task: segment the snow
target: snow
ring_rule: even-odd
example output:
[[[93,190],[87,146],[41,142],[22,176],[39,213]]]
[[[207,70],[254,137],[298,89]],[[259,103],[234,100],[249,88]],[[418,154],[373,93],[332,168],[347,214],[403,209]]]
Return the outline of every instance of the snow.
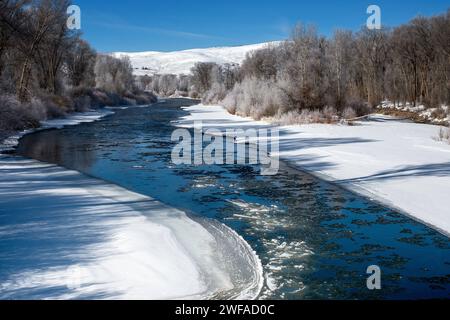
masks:
[[[401,121],[388,116],[373,115],[366,121],[359,121],[353,126],[317,124],[277,127],[280,131],[280,158],[292,165],[320,177],[334,182],[398,210],[448,235],[450,234],[450,199],[448,192],[450,185],[450,145],[433,139],[439,132],[439,126],[412,123],[407,121]],[[231,115],[222,106],[197,106],[183,108],[191,113],[179,121],[178,125],[182,127],[192,127],[194,121],[202,121],[204,130],[210,128],[225,129],[269,127],[276,127],[269,123]]]
[[[194,220],[184,213],[145,196],[134,193],[120,187],[57,166],[19,157],[14,157],[0,154],[0,254],[0,299],[205,299],[217,296],[232,299],[255,299],[261,291],[264,279],[261,262],[256,254],[243,238],[223,224],[198,218]],[[39,130],[55,128],[95,121],[113,113],[114,107],[100,110],[73,114],[66,118],[44,121],[39,129],[20,132],[0,143],[0,151],[12,150],[23,135]]]
[[[403,111],[411,112],[415,113],[422,118],[434,124],[438,124],[445,125],[449,124],[450,120],[450,115],[448,111],[449,106],[442,105],[437,108],[427,108],[423,105],[412,106],[414,105],[407,103],[404,106],[402,103],[396,104],[390,101],[383,101],[379,107],[382,109],[391,109]],[[440,115],[439,117],[435,115]]]
[[[132,53],[130,52],[116,52],[112,54],[114,57],[128,56],[133,66],[135,75],[173,74],[191,74],[191,68],[198,62],[214,62],[221,65],[226,64],[241,64],[248,53],[262,48],[270,44],[276,44],[279,42],[272,42],[270,43],[265,43],[232,47],[219,47],[200,49],[194,49],[170,52],[159,52],[153,51]],[[144,71],[142,68],[148,68]]]
[[[235,297],[252,299],[256,297],[261,289],[263,278],[260,262],[242,238],[233,235],[232,231],[223,225],[208,229],[208,221],[196,222],[181,211],[164,205],[148,197],[134,193],[117,186],[98,180],[56,166],[18,157],[2,156],[0,160],[0,264],[0,299],[194,299],[207,298],[216,293],[232,289],[235,269],[227,269],[233,261],[226,261],[221,253],[226,249],[228,260],[233,249],[241,248],[236,254],[241,260],[248,257],[253,278],[249,280]],[[221,240],[209,230],[225,230]],[[233,248],[219,248],[227,241],[233,241]]]
[[[9,221],[19,220],[14,224],[2,224],[1,242],[14,238],[37,241],[39,237],[45,237],[52,245],[38,249],[70,261],[72,255],[77,255],[76,260],[85,262],[81,264],[62,263],[54,265],[43,262],[46,268],[32,268],[41,258],[29,258],[21,257],[25,265],[18,268],[24,270],[11,275],[7,280],[3,279],[0,289],[2,299],[20,290],[29,290],[31,295],[35,288],[49,288],[74,284],[75,289],[61,295],[55,289],[57,296],[48,295],[44,298],[76,298],[98,294],[106,294],[122,298],[175,298],[202,292],[204,288],[200,280],[200,275],[195,264],[177,240],[174,233],[167,227],[146,217],[132,208],[132,204],[150,200],[149,206],[153,207],[152,214],[169,216],[167,208],[151,200],[107,184],[89,179],[75,172],[65,171],[54,166],[42,164],[30,160],[2,159],[0,165],[2,176],[0,198],[3,219]],[[193,229],[194,233],[202,234],[202,229],[193,225],[182,213],[172,212],[185,224],[187,230]],[[31,215],[33,226],[28,228],[20,221]],[[67,248],[57,246],[62,240],[71,241]],[[61,216],[65,217],[67,224],[61,224]],[[2,258],[9,252],[2,251]],[[206,237],[205,244],[212,240]],[[86,239],[81,241],[74,236]],[[73,237],[67,234],[73,232]],[[8,217],[13,215],[19,218]]]

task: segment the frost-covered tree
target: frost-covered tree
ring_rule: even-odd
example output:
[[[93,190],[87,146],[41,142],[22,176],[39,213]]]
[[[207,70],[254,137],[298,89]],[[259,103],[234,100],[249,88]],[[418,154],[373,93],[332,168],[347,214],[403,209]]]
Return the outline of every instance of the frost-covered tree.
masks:
[[[128,57],[115,58],[108,55],[98,55],[96,61],[95,67],[94,69],[96,86],[101,89],[118,94],[124,94],[128,90],[134,90],[134,81],[132,65]]]
[[[314,27],[300,24],[294,29],[291,39],[276,46],[261,49],[249,54],[238,71],[233,90],[225,86],[226,94],[223,102],[230,111],[252,116],[256,118],[267,115],[275,114],[285,119],[290,123],[294,119],[308,122],[312,120],[329,121],[339,115],[347,118],[366,114],[386,99],[399,103],[423,104],[427,107],[436,107],[443,104],[450,104],[450,11],[445,14],[429,18],[419,17],[408,23],[392,29],[370,30],[364,28],[356,34],[348,31],[337,31],[330,40],[320,36]],[[203,79],[203,83],[208,85],[209,89],[201,92],[205,101],[215,103],[218,97],[223,96],[223,86],[213,85],[218,77],[208,75],[216,68],[210,65],[199,65],[196,71],[196,80]],[[277,98],[267,100],[267,94]]]
[[[210,89],[213,83],[214,71],[218,69],[218,65],[215,63],[196,63],[194,67],[193,67],[191,71],[192,75],[192,82],[198,92],[204,93]]]
[[[71,86],[76,87],[82,86],[89,87],[95,87],[95,77],[94,68],[96,61],[96,53],[90,46],[86,41],[80,39],[76,39],[73,45],[71,50],[67,53],[65,62],[67,70],[68,80]]]

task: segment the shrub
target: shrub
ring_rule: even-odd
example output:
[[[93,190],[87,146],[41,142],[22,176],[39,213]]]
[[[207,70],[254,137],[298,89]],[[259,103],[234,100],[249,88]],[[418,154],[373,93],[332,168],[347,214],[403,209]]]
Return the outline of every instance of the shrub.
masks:
[[[250,78],[236,84],[232,91],[226,96],[222,103],[227,109],[234,114],[253,117],[254,119],[259,120],[264,117],[272,117],[276,115],[282,104],[280,97],[281,93],[276,86],[267,81]]]
[[[226,94],[226,89],[224,84],[215,82],[211,87],[204,95],[202,99],[202,103],[207,104],[216,104],[223,100],[225,98]]]
[[[335,123],[339,120],[339,116],[337,114],[337,110],[333,107],[328,106],[326,107],[325,107],[322,113],[323,118],[323,122],[330,123]]]
[[[346,107],[342,113],[342,117],[347,120],[356,118],[357,117],[357,113],[355,111],[352,107]]]
[[[149,104],[157,102],[157,97],[152,93],[143,91],[139,91],[134,93],[134,99],[136,102],[136,104],[140,105]]]
[[[189,97],[194,99],[198,99],[200,98],[200,94],[199,93],[196,89],[195,87],[191,87],[191,89],[189,91]]]
[[[276,121],[277,124],[282,125],[292,125],[306,123],[308,123],[302,120],[302,115],[301,115],[296,111],[289,111],[289,112],[279,115],[278,119]],[[303,110],[304,113],[307,110]]]
[[[446,117],[448,113],[444,108],[440,107],[436,108],[431,112],[431,117],[434,119],[442,119],[446,118]]]
[[[333,123],[337,123],[339,120],[336,109],[331,107],[328,107],[323,110],[315,110],[303,109],[300,111],[290,111],[283,113],[278,114],[276,118],[275,117],[275,122],[280,125],[290,125],[303,124],[322,123],[326,123],[328,124]]]
[[[48,112],[47,108],[43,102],[43,101],[37,98],[32,98],[30,102],[21,107],[26,108],[28,114],[31,119],[36,119],[34,120],[39,121],[44,120],[48,118]]]
[[[72,100],[67,97],[65,97],[54,95],[42,95],[38,98],[44,106],[46,110],[46,118],[53,119],[51,118],[56,118],[65,116],[67,112],[73,112],[74,108]]]
[[[92,108],[94,103],[93,100],[93,94],[92,89],[83,87],[76,87],[78,88],[74,88],[69,92],[69,96],[72,98],[74,106],[74,110],[78,112],[83,112],[88,110]]]
[[[353,98],[351,97],[347,99],[346,108],[352,108],[356,115],[356,117],[367,115],[371,113],[372,113],[373,109],[369,104],[363,101],[358,98]]]
[[[0,96],[0,130],[5,132],[30,128],[34,128],[39,126],[39,121],[45,119],[45,115],[46,113],[42,103],[36,99],[32,99],[30,103],[24,104],[20,103],[15,96],[9,95]]]
[[[74,109],[77,112],[84,112],[89,110],[90,109],[91,109],[92,102],[90,96],[86,95],[87,96],[83,96],[77,97],[73,99]]]

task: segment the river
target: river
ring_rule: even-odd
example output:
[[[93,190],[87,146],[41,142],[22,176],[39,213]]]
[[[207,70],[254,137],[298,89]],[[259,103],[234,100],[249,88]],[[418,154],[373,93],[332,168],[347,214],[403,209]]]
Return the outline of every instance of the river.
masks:
[[[44,130],[22,137],[16,154],[70,168],[116,184],[136,192],[150,196],[168,205],[181,209],[191,215],[213,219],[225,224],[242,236],[258,255],[264,267],[265,284],[260,295],[260,299],[397,299],[450,298],[450,240],[442,234],[401,214],[339,187],[288,167],[282,163],[279,173],[274,176],[261,176],[257,165],[226,165],[176,166],[171,162],[173,122],[187,114],[180,107],[195,104],[193,100],[169,99],[147,107],[117,108],[114,114],[99,121],[61,129]],[[382,289],[371,291],[366,287],[367,266],[378,265],[382,271]]]

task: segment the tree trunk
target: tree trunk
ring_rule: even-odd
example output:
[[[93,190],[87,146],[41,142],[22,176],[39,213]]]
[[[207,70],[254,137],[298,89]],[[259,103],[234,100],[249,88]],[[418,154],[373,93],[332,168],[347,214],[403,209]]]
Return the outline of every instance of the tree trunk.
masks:
[[[26,85],[28,84],[29,70],[29,58],[27,57],[24,62],[22,66],[20,77],[19,84],[17,91],[17,95],[20,101],[25,101],[26,99]]]

